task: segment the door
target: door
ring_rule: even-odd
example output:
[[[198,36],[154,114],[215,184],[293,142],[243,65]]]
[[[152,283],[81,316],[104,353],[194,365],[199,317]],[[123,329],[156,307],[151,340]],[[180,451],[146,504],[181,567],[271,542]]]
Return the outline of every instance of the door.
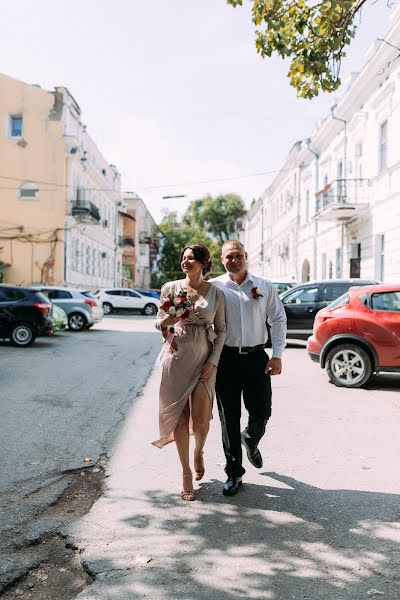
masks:
[[[4,293],[2,289],[0,289],[0,338],[6,335],[8,329],[8,325],[10,318],[9,306],[9,302]]]
[[[46,293],[47,297],[51,300],[51,302],[55,304],[66,312],[67,315],[72,312],[73,305],[74,303],[73,298],[71,292],[64,290],[59,290],[49,289]]]
[[[398,291],[391,291],[379,293],[373,293],[371,297],[371,308],[374,313],[374,321],[376,337],[373,342],[377,347],[380,358],[380,363],[382,367],[393,367],[400,368],[400,290]]]
[[[311,336],[312,332],[315,314],[319,310],[318,301],[319,285],[298,287],[292,292],[291,292],[282,299],[285,309],[287,317],[287,328],[293,333],[297,333]]]
[[[113,307],[118,309],[122,308],[126,308],[126,304],[124,302],[123,297],[121,294],[121,290],[113,289],[108,291],[107,290],[106,294],[103,299],[103,303],[108,301],[109,300]]]
[[[133,309],[142,309],[146,303],[145,299],[136,292],[135,291],[126,289],[122,293],[126,303],[126,308]]]

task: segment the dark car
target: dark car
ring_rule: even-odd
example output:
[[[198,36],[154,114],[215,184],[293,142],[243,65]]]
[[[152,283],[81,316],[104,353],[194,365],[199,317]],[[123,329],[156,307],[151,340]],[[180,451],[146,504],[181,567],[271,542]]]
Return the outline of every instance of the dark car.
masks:
[[[0,339],[9,339],[12,345],[22,347],[26,347],[32,344],[38,336],[52,332],[54,328],[54,322],[52,314],[52,303],[41,293],[31,289],[8,285],[0,285]]]
[[[319,362],[321,367],[325,368],[331,381],[337,386],[352,388],[362,387],[374,373],[387,372],[400,372],[400,285],[386,284],[360,288],[353,288],[318,313],[315,320],[313,335],[307,340],[307,349],[312,360]]]
[[[338,280],[324,280],[312,282],[308,282],[297,286],[280,295],[282,301],[284,306],[287,318],[287,338],[305,340],[312,334],[315,316],[318,311],[326,306],[346,292],[353,286],[359,286],[372,285],[379,282],[373,280],[351,279],[342,279]]]

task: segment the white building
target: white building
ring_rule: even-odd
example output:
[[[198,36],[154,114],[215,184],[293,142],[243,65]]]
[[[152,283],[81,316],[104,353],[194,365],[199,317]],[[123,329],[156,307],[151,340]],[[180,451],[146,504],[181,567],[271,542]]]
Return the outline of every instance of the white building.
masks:
[[[396,136],[400,129],[400,62],[396,60],[400,43],[400,6],[393,15],[392,28],[385,37],[386,42],[376,42],[367,55],[364,69],[349,78],[346,91],[327,117],[319,122],[310,138],[294,144],[280,173],[249,211],[245,223],[244,240],[249,252],[249,268],[254,272],[276,280],[301,281],[324,278],[371,277],[386,281],[400,280],[400,139]]]
[[[156,259],[160,243],[160,236],[158,228],[152,216],[143,200],[134,192],[126,192],[123,199],[128,213],[135,217],[135,257],[132,272],[133,283],[136,287],[143,288],[149,288],[151,285],[151,280],[152,274],[156,273],[157,268],[156,263]]]
[[[120,174],[114,165],[109,165],[87,132],[80,119],[80,108],[66,88],[57,88],[57,92],[62,95],[64,130],[64,137],[66,142],[68,195],[68,213],[65,224],[65,281],[68,286],[83,286],[91,290],[109,286],[120,286],[122,279],[122,250],[118,242],[122,226],[118,211],[122,207]]]

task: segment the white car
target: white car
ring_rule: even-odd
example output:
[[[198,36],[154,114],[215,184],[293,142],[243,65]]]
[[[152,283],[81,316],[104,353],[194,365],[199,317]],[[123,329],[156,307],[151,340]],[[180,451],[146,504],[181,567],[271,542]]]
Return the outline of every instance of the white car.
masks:
[[[156,314],[160,305],[160,301],[153,297],[145,296],[134,290],[127,288],[110,288],[98,290],[94,295],[102,302],[104,315],[108,315],[115,311],[123,309],[138,310],[144,315],[151,316]]]

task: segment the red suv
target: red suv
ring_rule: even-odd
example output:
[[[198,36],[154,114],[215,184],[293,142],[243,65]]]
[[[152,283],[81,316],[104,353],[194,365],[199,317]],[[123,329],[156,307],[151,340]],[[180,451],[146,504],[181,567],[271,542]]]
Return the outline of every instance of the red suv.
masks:
[[[326,369],[330,379],[336,386],[354,388],[359,387],[366,383],[373,373],[386,372],[400,372],[400,285],[370,285],[372,286],[353,287],[346,293],[317,313],[314,324],[313,335],[307,340],[307,350],[312,360],[319,362],[321,367]]]

